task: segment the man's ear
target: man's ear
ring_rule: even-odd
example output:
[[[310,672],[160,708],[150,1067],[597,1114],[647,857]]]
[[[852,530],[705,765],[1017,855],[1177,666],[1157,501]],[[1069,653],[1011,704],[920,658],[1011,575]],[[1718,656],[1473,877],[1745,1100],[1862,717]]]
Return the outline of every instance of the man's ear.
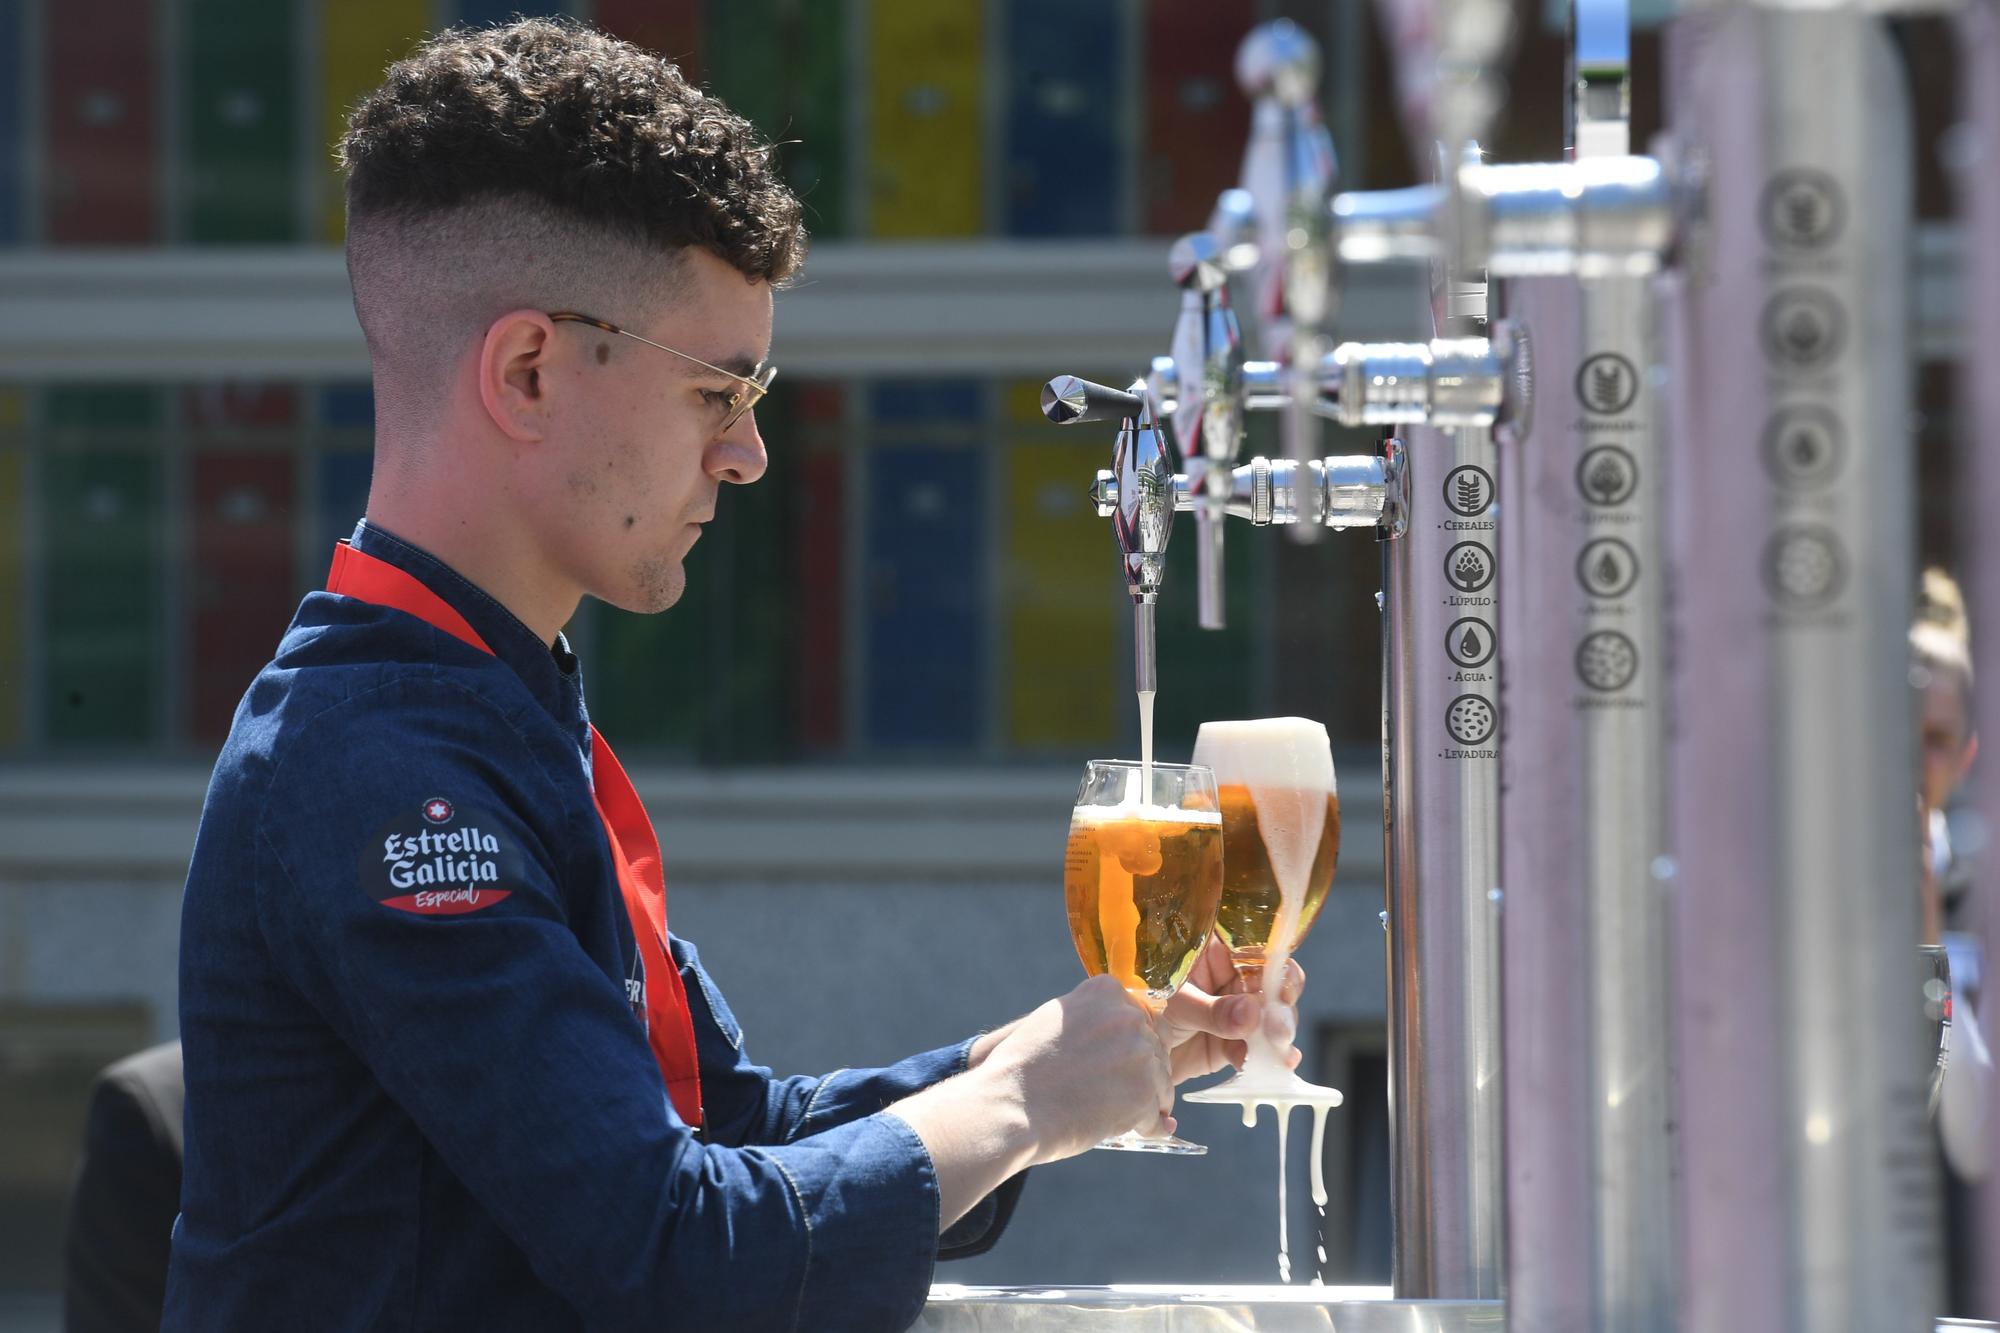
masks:
[[[554,350],[555,327],[544,312],[528,309],[511,311],[492,321],[479,347],[475,369],[480,399],[488,415],[500,431],[515,441],[530,442],[541,440],[546,418],[549,359]]]

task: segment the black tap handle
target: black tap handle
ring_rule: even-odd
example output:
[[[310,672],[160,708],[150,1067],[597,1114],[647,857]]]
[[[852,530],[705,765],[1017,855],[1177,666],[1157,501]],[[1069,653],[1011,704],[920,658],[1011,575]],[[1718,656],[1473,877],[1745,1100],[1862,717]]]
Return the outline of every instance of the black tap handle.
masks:
[[[1061,375],[1048,382],[1042,391],[1041,408],[1047,418],[1055,424],[1066,425],[1080,422],[1119,421],[1140,416],[1141,401],[1138,395],[1085,380],[1072,375]]]

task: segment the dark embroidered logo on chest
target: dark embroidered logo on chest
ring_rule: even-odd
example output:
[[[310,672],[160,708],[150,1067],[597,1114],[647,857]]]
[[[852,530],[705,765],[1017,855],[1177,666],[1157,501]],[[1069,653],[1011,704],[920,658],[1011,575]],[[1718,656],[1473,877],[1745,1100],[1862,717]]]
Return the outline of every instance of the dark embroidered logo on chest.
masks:
[[[456,915],[481,910],[505,900],[522,882],[522,859],[516,846],[504,834],[498,821],[434,795],[383,825],[360,855],[359,880],[365,892],[385,906],[418,915]]]

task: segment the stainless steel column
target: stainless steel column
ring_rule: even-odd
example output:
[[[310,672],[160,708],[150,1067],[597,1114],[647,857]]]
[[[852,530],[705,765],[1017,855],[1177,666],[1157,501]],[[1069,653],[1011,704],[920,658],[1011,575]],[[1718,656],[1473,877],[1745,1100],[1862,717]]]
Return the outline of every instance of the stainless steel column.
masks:
[[[1532,426],[1503,438],[1499,481],[1505,518],[1501,560],[1505,732],[1500,823],[1507,1112],[1509,1311],[1517,1327],[1564,1333],[1673,1329],[1676,1304],[1673,1114],[1667,899],[1654,867],[1664,848],[1661,452],[1646,370],[1654,363],[1651,290],[1643,277],[1588,280],[1536,279],[1506,283],[1507,318],[1530,337],[1539,392]]]
[[[1960,164],[1959,195],[1965,294],[1960,370],[1964,408],[1959,435],[1964,500],[1960,509],[1975,665],[1983,671],[1974,691],[1976,727],[1988,747],[2000,746],[2000,610],[2000,456],[2000,380],[1983,361],[1983,352],[2000,345],[2000,250],[1991,241],[2000,234],[2000,4],[1992,0],[1967,0],[1959,12],[1964,159]],[[1977,781],[1986,839],[1977,861],[1977,896],[1987,978],[2000,960],[2000,761],[1989,747]],[[1985,1207],[1976,1250],[1985,1285],[1983,1316],[2000,1316],[2000,1185],[1990,1177],[1982,1191]],[[1978,1013],[1991,1045],[2000,1013],[2000,984],[1987,979]],[[1988,1163],[2000,1163],[2000,1115],[1989,1124]]]
[[[1385,624],[1384,707],[1385,856],[1389,918],[1389,1005],[1395,1289],[1399,1297],[1497,1298],[1502,1274],[1498,970],[1497,843],[1498,750],[1495,450],[1491,428],[1407,426],[1410,520],[1405,535],[1384,545]]]
[[[1675,589],[1670,825],[1678,903],[1683,1155],[1687,1173],[1686,1326],[1692,1330],[1788,1329],[1796,1333],[1886,1333],[1932,1326],[1938,1267],[1933,1151],[1924,1118],[1926,1069],[1917,950],[1915,742],[1906,639],[1913,601],[1914,509],[1906,276],[1911,203],[1906,89],[1879,20],[1844,9],[1736,9],[1675,37],[1688,67],[1669,84],[1677,154],[1708,171],[1707,225],[1688,250],[1700,267],[1685,281],[1670,467]]]
[[[1502,434],[1499,483],[1506,515],[1500,569],[1505,712],[1500,820],[1510,1322],[1543,1333],[1667,1333],[1675,1327],[1677,1295],[1668,900],[1654,868],[1664,849],[1663,488],[1654,383],[1656,305],[1649,276],[1630,275],[1515,279],[1502,283],[1506,320],[1530,340],[1538,393],[1533,422]],[[1571,138],[1576,161],[1626,154],[1626,17],[1622,3],[1578,3]]]

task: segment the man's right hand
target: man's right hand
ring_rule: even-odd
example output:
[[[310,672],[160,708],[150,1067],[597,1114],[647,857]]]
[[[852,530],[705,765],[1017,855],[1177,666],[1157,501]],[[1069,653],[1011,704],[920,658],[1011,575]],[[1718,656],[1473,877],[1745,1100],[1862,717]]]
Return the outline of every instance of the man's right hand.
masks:
[[[1051,1162],[1085,1151],[1101,1139],[1133,1128],[1148,1133],[1171,1133],[1172,1082],[1167,1054],[1148,1013],[1115,978],[1101,974],[1037,1008],[1013,1025],[987,1058],[982,1072],[1011,1082],[1026,1113],[1037,1162]]]
[[[1171,1133],[1171,1073],[1167,1054],[1146,1010],[1114,979],[1099,975],[992,1034],[991,1044],[974,1048],[975,1061],[967,1072],[933,1085],[887,1109],[915,1131],[932,1157],[939,1191],[940,1229],[948,1227],[999,1184],[1026,1167],[1077,1155],[1103,1138],[1135,1128],[1148,1133]]]

